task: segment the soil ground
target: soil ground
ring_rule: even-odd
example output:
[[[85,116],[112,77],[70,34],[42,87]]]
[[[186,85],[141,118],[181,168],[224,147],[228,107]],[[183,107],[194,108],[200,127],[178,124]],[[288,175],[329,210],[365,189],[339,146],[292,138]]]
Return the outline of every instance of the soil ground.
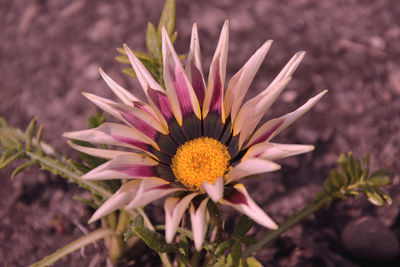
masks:
[[[186,54],[189,46],[191,26],[194,22],[198,23],[204,68],[208,69],[224,19],[229,19],[231,27],[227,77],[231,77],[266,39],[275,39],[274,43],[251,88],[248,98],[264,89],[290,57],[299,50],[307,50],[307,55],[283,95],[272,107],[265,119],[288,113],[322,90],[329,89],[329,93],[304,117],[282,133],[275,142],[313,144],[317,147],[314,152],[281,162],[283,169],[262,179],[246,181],[253,198],[279,223],[312,201],[340,153],[351,150],[358,156],[371,155],[372,168],[383,167],[400,174],[400,3],[396,0],[305,0],[289,1],[273,0],[243,1],[239,0],[201,1],[177,0],[177,28],[179,35],[176,45],[178,52]],[[140,95],[137,82],[121,73],[122,65],[114,60],[116,53],[115,48],[126,42],[132,49],[145,50],[144,38],[147,20],[157,24],[163,1],[154,0],[120,1],[48,1],[0,0],[0,114],[12,125],[23,127],[36,115],[46,129],[44,139],[69,155],[75,154],[61,137],[62,132],[86,128],[86,117],[93,112],[93,107],[79,92],[86,91],[106,97],[113,97],[97,71],[99,65],[111,76],[127,88]],[[10,180],[11,169],[1,170],[0,205],[0,266],[27,266],[95,227],[86,223],[92,211],[72,199],[85,193],[62,179],[33,168]],[[356,258],[345,250],[340,237],[345,226],[356,219],[368,215],[378,219],[399,237],[400,177],[396,175],[392,186],[386,187],[393,200],[393,205],[377,208],[368,203],[365,198],[338,202],[318,212],[277,240],[258,254],[257,258],[266,266],[399,266],[399,256],[391,261],[382,262]],[[100,243],[60,260],[55,266],[105,266],[106,254]],[[134,255],[132,262],[124,262],[120,266],[132,266],[139,263],[144,266],[157,266],[156,254]],[[155,207],[153,217],[162,223],[164,213],[161,207]],[[237,219],[236,213],[228,210],[228,223]]]

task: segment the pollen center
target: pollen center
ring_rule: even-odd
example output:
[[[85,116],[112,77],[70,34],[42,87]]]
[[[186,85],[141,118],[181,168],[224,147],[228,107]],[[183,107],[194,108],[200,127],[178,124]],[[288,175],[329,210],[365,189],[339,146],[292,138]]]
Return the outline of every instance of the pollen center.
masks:
[[[230,157],[227,147],[217,140],[209,137],[202,137],[187,142],[180,146],[172,159],[172,163],[171,167],[177,181],[189,188],[195,190],[199,189],[201,184],[204,182],[214,184],[218,177],[223,177],[229,163]]]

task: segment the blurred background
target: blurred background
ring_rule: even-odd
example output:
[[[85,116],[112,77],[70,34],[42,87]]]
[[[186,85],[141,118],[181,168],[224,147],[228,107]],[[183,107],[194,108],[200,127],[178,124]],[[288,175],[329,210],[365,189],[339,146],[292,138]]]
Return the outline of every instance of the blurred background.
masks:
[[[306,115],[283,133],[274,141],[289,143],[314,144],[317,148],[310,154],[282,161],[283,169],[262,179],[246,181],[252,197],[279,223],[312,201],[340,153],[352,150],[358,156],[371,155],[372,169],[384,167],[398,174],[400,169],[400,3],[396,0],[332,0],[328,1],[308,0],[265,0],[243,1],[238,0],[192,1],[176,0],[178,38],[175,45],[179,53],[188,54],[191,26],[196,21],[198,25],[204,70],[206,74],[217,43],[220,30],[225,19],[230,19],[230,42],[227,72],[227,78],[231,77],[266,40],[273,39],[274,43],[249,92],[248,98],[263,90],[295,52],[304,50],[308,53],[284,93],[272,107],[265,119],[288,113],[322,90],[329,89],[329,93]],[[137,81],[121,73],[124,66],[113,58],[118,55],[115,49],[125,43],[134,49],[145,51],[145,34],[147,21],[157,24],[164,1],[154,0],[111,1],[23,0],[0,0],[0,116],[6,118],[9,124],[24,128],[35,115],[45,127],[44,139],[69,156],[75,155],[61,136],[64,131],[85,129],[88,115],[93,113],[94,106],[81,95],[82,90],[115,99],[97,72],[99,67],[126,88],[143,97]],[[386,189],[393,198],[393,205],[377,208],[368,203],[364,197],[334,203],[308,219],[259,253],[257,258],[266,265],[277,266],[399,266],[399,226],[400,178],[396,174],[393,185]],[[86,223],[92,211],[72,199],[74,195],[85,194],[74,185],[67,183],[62,179],[33,168],[10,180],[11,169],[1,170],[0,203],[0,266],[27,266],[95,227]],[[100,243],[96,246],[91,246],[81,253],[77,252],[56,264],[62,266],[105,266],[104,246]],[[158,266],[157,257],[144,247],[120,266],[132,266],[139,263],[144,266]],[[344,248],[349,240],[374,243],[370,255],[359,255]],[[164,216],[162,206],[156,206],[152,215],[154,220],[162,223]],[[343,231],[347,227],[356,227],[360,234],[354,237]],[[227,228],[232,227],[237,217],[227,212]],[[363,235],[373,228],[377,235]],[[356,240],[362,236],[369,240]]]

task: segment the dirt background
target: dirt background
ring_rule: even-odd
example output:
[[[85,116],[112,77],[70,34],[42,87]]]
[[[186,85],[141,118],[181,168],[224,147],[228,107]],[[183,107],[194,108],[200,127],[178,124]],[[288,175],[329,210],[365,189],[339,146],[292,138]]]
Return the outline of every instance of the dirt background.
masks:
[[[249,92],[249,97],[263,90],[294,53],[306,49],[307,55],[283,95],[272,107],[266,118],[287,113],[324,89],[329,89],[329,93],[303,118],[281,134],[275,141],[317,145],[313,153],[283,161],[283,170],[269,175],[264,179],[246,182],[253,197],[277,222],[281,222],[291,214],[311,202],[340,153],[351,150],[360,157],[370,153],[373,167],[385,167],[398,174],[400,170],[400,2],[396,0],[299,0],[293,1],[269,0],[249,1],[231,0],[209,1],[191,1],[177,0],[177,28],[179,35],[176,45],[178,52],[187,54],[192,22],[198,23],[205,73],[209,65],[224,20],[229,18],[231,27],[227,77],[231,77],[266,39],[275,39],[274,43]],[[74,154],[61,137],[62,132],[86,128],[86,119],[94,108],[79,92],[88,91],[106,97],[113,97],[96,70],[99,66],[120,83],[136,93],[140,91],[136,82],[121,73],[122,65],[114,60],[116,50],[124,41],[132,48],[145,50],[144,38],[147,20],[157,24],[163,1],[154,0],[126,1],[50,1],[0,0],[0,114],[12,125],[24,127],[36,114],[46,130],[43,138],[68,155]],[[0,266],[27,266],[93,228],[85,223],[93,212],[71,198],[85,193],[60,178],[33,168],[10,181],[11,169],[1,170],[0,205]],[[400,266],[399,256],[389,261],[371,261],[381,253],[377,248],[361,260],[346,250],[341,239],[342,231],[347,224],[364,216],[372,216],[392,231],[388,240],[372,241],[379,247],[399,238],[400,177],[396,175],[393,185],[386,189],[393,198],[393,205],[376,209],[363,198],[335,203],[312,216],[259,253],[257,258],[267,266]],[[105,266],[105,250],[101,243],[65,258],[54,266]],[[159,264],[154,254],[139,254],[120,266],[155,266]],[[163,222],[162,207],[155,207],[152,215],[156,221]],[[227,216],[228,228],[237,218],[236,212],[228,211]]]

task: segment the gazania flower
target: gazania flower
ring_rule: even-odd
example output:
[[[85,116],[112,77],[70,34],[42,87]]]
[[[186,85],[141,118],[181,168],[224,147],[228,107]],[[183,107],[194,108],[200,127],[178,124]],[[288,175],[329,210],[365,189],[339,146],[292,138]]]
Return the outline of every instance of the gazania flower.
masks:
[[[228,22],[225,21],[210,68],[207,85],[205,82],[201,62],[199,40],[196,25],[193,26],[190,49],[184,69],[165,30],[162,33],[163,75],[165,90],[161,87],[130,49],[124,44],[125,50],[147,97],[148,102],[141,101],[115,82],[100,69],[101,75],[122,103],[86,93],[85,96],[95,104],[125,124],[105,123],[94,129],[65,133],[66,137],[73,139],[125,148],[124,150],[92,148],[70,144],[78,151],[110,160],[85,174],[82,178],[93,180],[124,179],[128,180],[98,209],[90,220],[92,222],[117,209],[135,209],[168,195],[164,205],[166,220],[166,241],[172,242],[179,224],[185,212],[189,207],[192,228],[196,248],[200,251],[206,231],[207,202],[212,201],[231,206],[248,216],[259,224],[271,229],[277,229],[276,225],[253,200],[239,180],[248,176],[277,170],[281,167],[273,161],[313,150],[312,145],[293,145],[273,143],[269,141],[310,109],[324,95],[325,91],[307,101],[303,106],[288,114],[268,121],[257,128],[260,120],[290,80],[293,73],[304,56],[304,52],[296,53],[279,74],[265,90],[242,105],[244,97],[255,75],[271,45],[272,41],[265,42],[237,73],[230,80],[224,93],[229,34],[228,29]]]

